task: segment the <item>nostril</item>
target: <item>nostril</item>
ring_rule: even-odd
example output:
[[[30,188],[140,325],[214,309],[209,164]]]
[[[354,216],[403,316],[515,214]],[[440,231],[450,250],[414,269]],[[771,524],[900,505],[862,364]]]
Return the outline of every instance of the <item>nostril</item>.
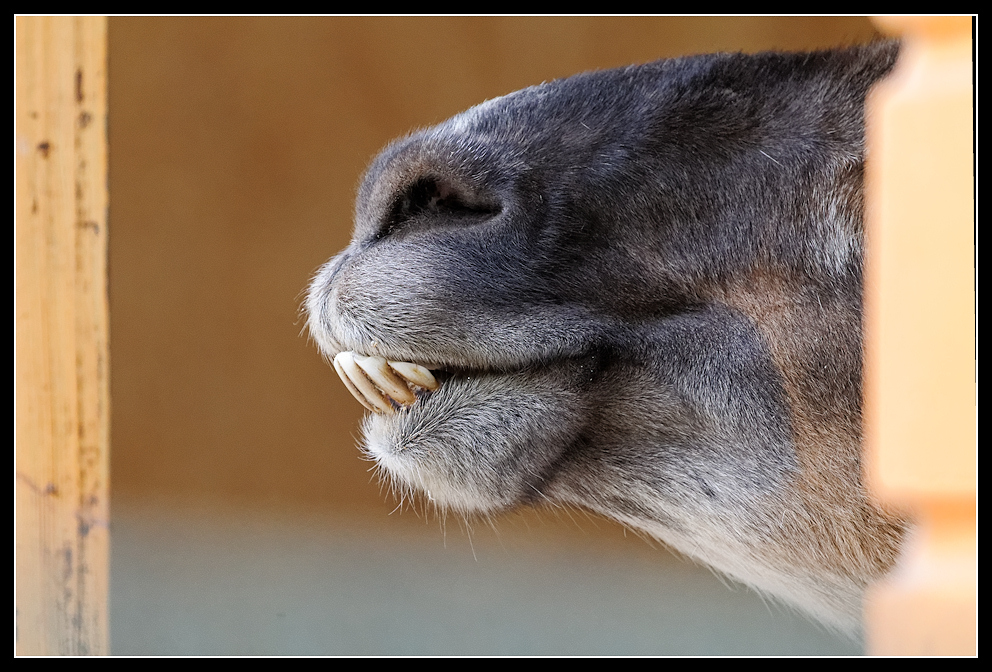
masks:
[[[433,226],[457,224],[492,217],[500,212],[500,206],[473,193],[453,181],[434,176],[421,176],[399,192],[375,237],[378,240],[404,230],[412,223],[423,222]]]

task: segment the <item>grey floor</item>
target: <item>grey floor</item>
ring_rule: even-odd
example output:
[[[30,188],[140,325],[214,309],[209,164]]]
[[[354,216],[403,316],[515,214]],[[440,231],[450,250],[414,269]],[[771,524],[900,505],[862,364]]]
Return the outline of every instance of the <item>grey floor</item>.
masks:
[[[112,532],[111,651],[118,655],[720,655],[733,654],[858,655],[862,645],[838,637],[739,586],[727,586],[708,571],[673,557],[668,551],[635,538],[612,541],[602,535],[548,534],[516,519],[469,534],[461,523],[437,524],[404,512],[402,521],[373,526],[351,519],[145,504],[115,507]]]

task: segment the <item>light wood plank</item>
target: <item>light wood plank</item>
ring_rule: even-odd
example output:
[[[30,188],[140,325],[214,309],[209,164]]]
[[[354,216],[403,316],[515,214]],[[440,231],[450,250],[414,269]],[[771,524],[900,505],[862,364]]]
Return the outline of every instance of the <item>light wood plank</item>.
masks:
[[[867,606],[867,640],[871,653],[890,655],[975,655],[977,643],[977,433],[975,323],[973,100],[971,17],[886,17],[876,21],[883,30],[903,37],[903,49],[894,73],[875,90],[868,109],[868,260],[866,270],[866,443],[869,450],[868,475],[877,493],[889,502],[912,512],[918,527],[890,580],[874,589]]]
[[[106,22],[103,17],[17,17],[15,32],[16,82],[16,167],[15,274],[16,650],[18,655],[80,655],[108,653],[109,352],[108,348],[107,245]]]

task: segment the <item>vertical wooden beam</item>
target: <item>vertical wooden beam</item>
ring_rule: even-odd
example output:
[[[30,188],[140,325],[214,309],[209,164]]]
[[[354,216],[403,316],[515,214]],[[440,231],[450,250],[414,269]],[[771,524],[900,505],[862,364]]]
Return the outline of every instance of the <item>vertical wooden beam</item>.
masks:
[[[15,29],[16,82],[15,87],[15,300],[16,624],[16,652],[20,655],[79,655],[108,653],[109,350],[108,345],[107,248],[106,19],[101,17],[17,17]]]
[[[890,580],[873,591],[865,612],[869,652],[890,655],[975,655],[977,632],[977,545],[976,541],[977,435],[975,313],[974,114],[971,17],[887,17],[876,22],[885,31],[903,38],[903,49],[894,72],[873,93],[868,109],[868,258],[866,266],[866,328],[865,431],[869,480],[881,498],[912,513],[919,525]]]

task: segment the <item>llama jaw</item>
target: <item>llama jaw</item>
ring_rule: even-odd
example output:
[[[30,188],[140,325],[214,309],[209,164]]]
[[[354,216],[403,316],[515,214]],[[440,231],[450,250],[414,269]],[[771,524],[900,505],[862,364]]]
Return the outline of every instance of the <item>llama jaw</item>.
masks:
[[[350,351],[344,351],[335,356],[333,363],[336,371],[351,394],[368,409],[376,413],[393,414],[399,408],[409,407],[417,401],[418,393],[438,390],[440,385],[437,380],[427,367],[415,363],[389,360],[379,356],[366,356]]]

